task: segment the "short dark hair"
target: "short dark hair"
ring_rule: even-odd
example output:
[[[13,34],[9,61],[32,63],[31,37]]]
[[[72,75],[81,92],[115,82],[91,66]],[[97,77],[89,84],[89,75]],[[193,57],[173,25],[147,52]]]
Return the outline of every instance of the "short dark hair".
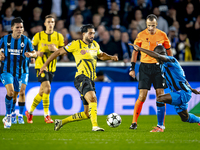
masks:
[[[14,18],[11,22],[11,26],[12,28],[15,24],[16,23],[23,23],[23,20],[19,17]]]
[[[81,34],[82,33],[88,32],[88,29],[95,29],[93,25],[91,24],[86,24],[88,25],[83,25],[80,30],[81,30]]]
[[[155,47],[154,51],[160,54],[166,54],[166,50],[164,46],[160,45],[159,45]]]
[[[151,21],[153,21],[153,19],[156,19],[157,22],[157,16],[153,14],[149,14],[151,15],[148,15],[146,20],[149,19]]]
[[[55,19],[53,15],[49,15],[45,16],[45,22],[46,20],[46,19],[51,18]]]

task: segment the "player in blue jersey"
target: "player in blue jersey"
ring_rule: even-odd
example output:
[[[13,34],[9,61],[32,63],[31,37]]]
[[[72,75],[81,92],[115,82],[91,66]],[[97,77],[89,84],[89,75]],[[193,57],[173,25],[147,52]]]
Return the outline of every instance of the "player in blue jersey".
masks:
[[[15,110],[16,103],[18,94],[19,94],[18,104],[19,108],[18,123],[20,124],[24,124],[23,115],[23,113],[25,105],[25,90],[28,83],[29,73],[29,63],[30,63],[34,64],[35,60],[36,59],[32,58],[26,57],[25,64],[23,66],[25,69],[24,73],[22,75],[22,83],[20,91],[20,95],[19,92],[14,91],[13,102],[13,104],[11,110],[11,123],[13,124],[17,124],[17,122]],[[4,119],[6,119],[5,117]]]
[[[158,45],[154,50],[155,51],[151,51],[138,47],[137,45],[129,44],[130,45],[134,46],[135,50],[138,50],[143,52],[154,58],[156,58],[160,64],[161,70],[167,82],[168,87],[171,89],[171,93],[161,95],[156,98],[157,102],[170,104],[174,106],[176,111],[179,115],[180,116],[182,121],[185,122],[194,123],[198,123],[200,126],[200,117],[195,116],[194,114],[188,113],[187,109],[189,100],[191,99],[192,92],[196,94],[200,94],[200,91],[198,91],[190,86],[187,80],[186,80],[184,72],[178,61],[172,56],[167,56],[166,51],[166,50],[162,45]],[[154,132],[154,130],[151,131]],[[159,130],[156,131],[159,132]]]
[[[31,57],[35,57],[37,56],[35,51],[29,38],[23,35],[24,28],[23,24],[23,20],[20,18],[16,18],[12,20],[11,24],[12,34],[7,35],[1,38],[0,43],[1,52],[0,56],[1,66],[1,73],[0,77],[2,82],[6,88],[7,92],[7,94],[5,98],[6,110],[6,120],[4,120],[4,128],[10,128],[11,126],[11,111],[13,103],[13,97],[15,97],[19,94],[19,103],[21,116],[18,118],[23,117],[22,115],[25,104],[25,91],[26,85],[28,81],[28,60],[27,58]],[[23,118],[21,118],[21,122],[23,123]]]

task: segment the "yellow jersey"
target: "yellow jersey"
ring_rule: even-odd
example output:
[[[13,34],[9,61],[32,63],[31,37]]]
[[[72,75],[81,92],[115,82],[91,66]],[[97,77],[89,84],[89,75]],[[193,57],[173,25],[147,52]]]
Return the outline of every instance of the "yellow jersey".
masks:
[[[44,52],[43,56],[42,57],[38,56],[36,59],[35,64],[35,69],[40,69],[46,61],[48,58],[53,52],[48,50],[48,45],[53,44],[58,48],[64,46],[64,37],[59,33],[55,31],[51,34],[48,34],[43,31],[36,33],[34,37],[33,38],[32,43],[34,46],[38,46],[38,51],[43,52]],[[56,67],[57,59],[53,59],[48,65],[47,68],[49,72],[54,72],[56,71]]]
[[[95,41],[89,45],[85,43],[81,40],[75,40],[73,41],[64,47],[64,48],[67,52],[71,52],[73,55],[75,59],[77,70],[75,77],[76,77],[79,75],[83,74],[88,77],[92,80],[94,80],[96,77],[96,71],[97,59],[97,55],[101,53],[100,47],[98,43]]]

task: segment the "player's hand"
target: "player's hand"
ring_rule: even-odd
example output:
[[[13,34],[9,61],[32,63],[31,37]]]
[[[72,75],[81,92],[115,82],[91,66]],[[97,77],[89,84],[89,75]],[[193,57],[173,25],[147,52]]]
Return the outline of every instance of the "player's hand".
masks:
[[[54,45],[56,44],[49,44],[48,47],[49,51],[53,51],[53,52],[57,50],[56,46]]]
[[[0,61],[3,61],[5,58],[5,54],[1,52],[0,55]]]
[[[24,55],[29,58],[30,57],[34,56],[33,55],[33,54],[29,52],[25,52]]]
[[[111,60],[116,61],[118,61],[118,56],[111,56]]]
[[[48,72],[47,68],[44,66],[43,65],[40,69],[39,75],[43,73],[44,73],[44,71]]]
[[[31,58],[31,64],[34,64],[35,62],[35,58]]]
[[[131,43],[129,43],[127,44],[133,46],[136,51],[140,50],[139,49],[139,46],[135,45]]]
[[[135,71],[133,70],[129,72],[129,75],[133,78],[135,78]]]
[[[191,89],[192,92],[196,94],[200,94],[200,91],[198,91],[195,89]]]

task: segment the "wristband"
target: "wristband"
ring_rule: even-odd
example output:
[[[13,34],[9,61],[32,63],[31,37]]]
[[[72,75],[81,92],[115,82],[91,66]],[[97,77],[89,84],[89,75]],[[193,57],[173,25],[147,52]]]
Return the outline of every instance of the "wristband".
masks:
[[[135,65],[136,63],[135,62],[131,62],[131,66],[130,71],[135,70]]]

